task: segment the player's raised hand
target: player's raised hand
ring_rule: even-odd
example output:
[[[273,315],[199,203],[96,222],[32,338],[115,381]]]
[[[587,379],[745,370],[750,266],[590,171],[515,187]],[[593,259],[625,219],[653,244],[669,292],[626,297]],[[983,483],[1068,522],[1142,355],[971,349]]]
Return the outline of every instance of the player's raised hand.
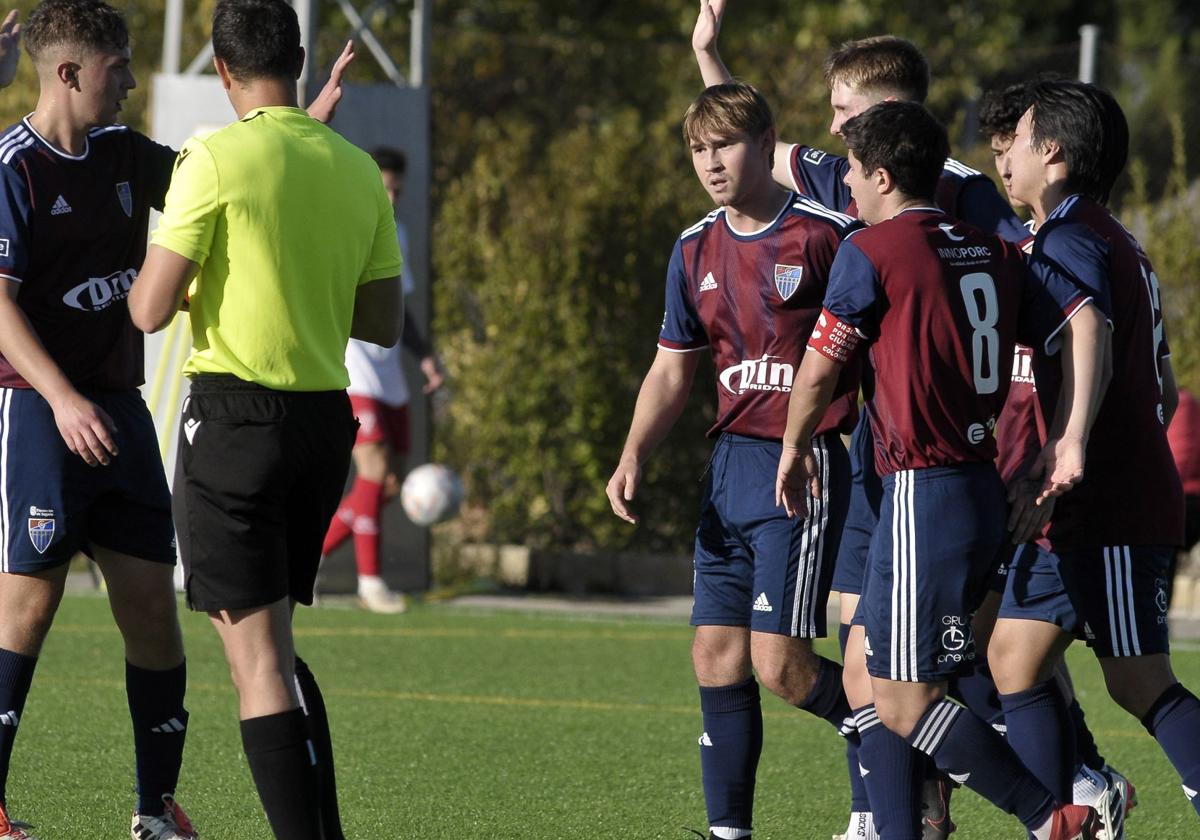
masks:
[[[629,504],[635,497],[641,478],[641,469],[636,460],[629,458],[623,458],[607,484],[606,493],[613,511],[616,516],[632,524],[637,524],[640,520],[631,510]]]
[[[70,451],[80,456],[89,466],[106,465],[119,453],[114,437],[117,430],[114,421],[104,410],[76,392],[60,400],[52,406],[57,427]]]
[[[692,35],[692,47],[695,52],[707,52],[715,50],[726,4],[726,0],[701,0],[699,14]]]
[[[14,9],[9,12],[0,25],[0,88],[9,86],[12,82],[16,73],[20,55],[20,47],[21,25],[19,21],[19,11]]]
[[[782,450],[777,473],[775,492],[777,506],[782,505],[789,518],[804,517],[807,512],[807,496],[820,499],[821,489],[816,460],[810,444],[798,447],[789,446],[785,444]]]
[[[346,43],[342,52],[334,63],[329,79],[316,98],[307,108],[309,115],[320,122],[328,124],[334,117],[337,106],[343,94],[342,81],[345,70],[355,58],[353,39]]]

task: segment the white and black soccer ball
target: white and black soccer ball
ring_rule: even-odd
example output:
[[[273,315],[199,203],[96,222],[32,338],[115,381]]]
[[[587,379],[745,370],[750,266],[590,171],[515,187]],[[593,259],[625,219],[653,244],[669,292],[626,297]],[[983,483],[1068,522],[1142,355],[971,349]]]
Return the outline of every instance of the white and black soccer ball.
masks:
[[[464,493],[461,481],[453,471],[443,465],[430,463],[419,466],[408,473],[401,488],[401,504],[410,521],[420,526],[429,526],[446,520],[456,515],[463,500]]]

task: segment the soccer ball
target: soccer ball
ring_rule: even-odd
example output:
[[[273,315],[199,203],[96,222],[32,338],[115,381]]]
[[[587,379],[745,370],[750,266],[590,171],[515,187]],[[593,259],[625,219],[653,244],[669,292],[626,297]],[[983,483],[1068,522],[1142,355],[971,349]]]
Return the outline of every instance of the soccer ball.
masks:
[[[440,464],[424,464],[410,471],[404,481],[401,490],[401,504],[410,521],[420,526],[428,526],[453,517],[458,511],[463,499],[464,491],[460,480],[452,470]]]

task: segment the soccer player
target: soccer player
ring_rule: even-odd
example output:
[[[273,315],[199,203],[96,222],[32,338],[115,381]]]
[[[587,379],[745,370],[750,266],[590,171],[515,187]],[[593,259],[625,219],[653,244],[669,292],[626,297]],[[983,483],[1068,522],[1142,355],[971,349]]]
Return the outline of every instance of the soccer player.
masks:
[[[1175,679],[1170,667],[1165,575],[1171,555],[1183,537],[1182,489],[1165,434],[1176,400],[1157,277],[1140,245],[1103,205],[1128,156],[1128,126],[1114,97],[1093,85],[1056,81],[1035,83],[1001,170],[1009,195],[1029,206],[1037,225],[1032,264],[1040,272],[1061,274],[1093,296],[1112,322],[1111,379],[1087,444],[1088,470],[1080,486],[1056,503],[1043,544],[1015,559],[990,647],[993,669],[1006,706],[1009,739],[1024,761],[1057,796],[1069,785],[1071,745],[1068,722],[1049,680],[1053,667],[1075,634],[1082,634],[1097,655],[1111,696],[1157,738],[1180,776],[1188,799],[1200,810],[1200,700]],[[1063,390],[1053,372],[1036,369],[1042,407],[1053,407]]]
[[[682,125],[696,174],[718,208],[684,231],[674,246],[667,273],[666,306],[656,357],[641,387],[623,453],[606,489],[615,515],[636,524],[632,504],[641,481],[641,467],[684,408],[701,355],[706,348],[718,373],[718,418],[710,434],[718,437],[708,469],[695,545],[694,641],[692,653],[704,724],[700,745],[702,775],[711,837],[732,840],[751,836],[755,774],[762,745],[762,719],[758,680],[786,701],[842,728],[849,711],[842,688],[841,666],[814,653],[811,639],[825,635],[825,602],[848,489],[848,465],[840,434],[853,426],[857,374],[849,370],[812,437],[826,492],[809,503],[806,521],[792,521],[774,503],[771,479],[777,459],[791,381],[824,294],[829,269],[841,239],[857,223],[774,184],[770,171],[775,139],[773,115],[764,99],[749,85],[732,83],[710,87],[690,105]]]
[[[847,180],[867,228],[848,237],[835,261],[823,310],[792,392],[776,495],[791,512],[798,509],[815,474],[808,440],[846,363],[868,342],[877,380],[865,412],[876,434],[876,469],[884,478],[884,496],[855,623],[862,625],[874,702],[854,711],[863,742],[882,725],[934,759],[938,767],[1018,818],[1037,839],[1094,837],[1100,821],[1091,807],[1057,804],[995,732],[971,712],[945,699],[948,679],[958,669],[969,646],[970,619],[1005,533],[1004,489],[994,466],[995,449],[991,431],[1007,390],[1007,364],[1017,332],[1050,349],[1062,340],[1065,382],[1078,383],[1063,424],[1043,455],[1048,462],[1045,494],[1063,492],[1082,472],[1082,448],[1067,445],[1085,430],[1098,389],[1102,323],[1085,295],[1057,277],[1034,281],[1017,247],[956,221],[933,206],[932,197],[948,147],[945,130],[917,103],[887,102],[875,106],[841,126],[849,151]],[[875,823],[885,840],[921,836],[911,823],[895,825],[890,810],[873,799]]]
[[[829,133],[839,137],[842,123],[880,101],[925,101],[931,73],[925,57],[913,43],[891,35],[846,42],[826,59],[824,70],[833,115]],[[839,639],[843,652],[848,693],[869,699],[869,681],[858,639],[851,639],[850,624],[861,590],[870,538],[877,524],[881,492],[880,481],[872,466],[874,444],[869,423],[859,422],[852,436],[850,450],[852,481],[850,504],[831,589],[839,594],[841,621]],[[955,160],[947,158],[934,195],[937,205],[950,215],[1015,243],[1030,236],[989,178]],[[840,211],[856,214],[853,198],[843,179],[849,166],[845,158],[804,144],[777,143],[773,173],[778,183]],[[847,763],[852,792],[851,812],[845,840],[871,840],[875,834],[870,814],[869,787],[904,786],[909,781],[893,777],[894,762],[878,757],[885,768],[864,779],[861,769],[870,769],[872,759],[859,755],[857,741],[847,738]],[[716,84],[731,77],[716,48],[726,0],[703,0],[691,43],[705,84]],[[920,793],[927,840],[943,840],[953,828],[949,815],[949,786],[946,779],[932,775]],[[959,675],[954,688],[979,713],[998,723],[999,703],[985,662],[979,661],[974,672]],[[884,749],[885,734],[872,739],[872,749]],[[871,370],[863,371],[864,393],[870,390]],[[986,601],[994,614],[999,602],[998,592]],[[895,740],[886,747],[894,751],[905,747]]]
[[[996,428],[999,473],[1012,495],[1017,492],[1036,492],[1038,480],[1021,482],[1030,470],[1047,438],[1045,418],[1038,399],[1033,369],[1034,349],[1017,344],[1014,357],[1010,390]],[[1071,793],[1074,804],[1093,804],[1101,814],[1110,838],[1122,838],[1125,815],[1136,802],[1136,793],[1131,783],[1108,763],[1100,753],[1077,699],[1065,660],[1059,660],[1054,675],[1063,693],[1074,731],[1076,756]],[[980,103],[979,118],[981,134],[988,139],[998,173],[1002,178],[1006,154],[1011,147],[1017,124],[1029,105],[1029,87],[1023,83],[986,93]],[[988,620],[983,621],[978,613],[974,623],[977,647],[986,650],[1000,603],[989,597],[985,602],[989,610]],[[1034,534],[1041,531],[1053,510],[1053,504],[1023,507],[1034,514],[1028,522],[1021,523],[1023,533]],[[1022,247],[1026,253],[1032,252],[1034,219],[1026,224],[1032,232]],[[1008,559],[1015,553],[1006,546],[1001,571],[1002,580],[1007,571]],[[1016,555],[1036,550],[1036,546],[1024,542],[1016,548]],[[1025,207],[1020,201],[1012,201],[1015,207]]]
[[[243,748],[274,836],[294,840],[342,838],[332,780],[332,752],[317,681],[294,653],[291,621],[295,603],[311,604],[322,539],[345,484],[356,427],[348,400],[344,350],[350,335],[386,346],[398,341],[401,321],[400,256],[392,211],[375,165],[369,157],[296,106],[296,81],[304,61],[296,12],[283,0],[220,0],[213,16],[214,64],[240,120],[204,138],[189,141],[180,152],[163,215],[128,306],[135,325],[146,330],[159,330],[173,319],[193,278],[189,307],[194,347],[184,369],[192,384],[184,410],[174,500],[190,606],[207,612],[223,643],[239,699]]]
[[[353,452],[355,479],[328,528],[322,551],[327,556],[353,533],[359,604],[374,613],[402,613],[406,606],[403,596],[390,590],[380,575],[381,534],[380,511],[386,501],[399,493],[399,462],[408,454],[410,446],[409,417],[409,391],[402,367],[401,345],[384,348],[351,338],[346,350],[346,364],[350,378],[348,393],[360,426]],[[444,377],[437,357],[406,308],[401,342],[418,360],[426,382],[422,391],[428,395],[442,386]],[[392,207],[396,211],[402,191],[407,159],[398,149],[382,147],[372,151]],[[407,261],[401,274],[404,294],[411,294],[416,286]],[[396,230],[402,254],[408,254],[406,227],[397,219]]]

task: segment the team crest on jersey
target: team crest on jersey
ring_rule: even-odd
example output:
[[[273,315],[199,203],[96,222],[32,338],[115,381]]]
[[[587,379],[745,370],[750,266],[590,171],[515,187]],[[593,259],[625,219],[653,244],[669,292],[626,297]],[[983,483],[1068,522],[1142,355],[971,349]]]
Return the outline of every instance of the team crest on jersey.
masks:
[[[131,188],[129,182],[125,181],[116,183],[116,190],[121,206],[127,217],[132,217],[132,201]]]
[[[786,301],[795,293],[802,280],[803,266],[797,266],[776,264],[774,268],[775,285],[782,298]]]
[[[28,533],[35,550],[40,554],[44,554],[53,539],[55,531],[55,514],[54,510],[42,509],[33,506],[29,508]]]

